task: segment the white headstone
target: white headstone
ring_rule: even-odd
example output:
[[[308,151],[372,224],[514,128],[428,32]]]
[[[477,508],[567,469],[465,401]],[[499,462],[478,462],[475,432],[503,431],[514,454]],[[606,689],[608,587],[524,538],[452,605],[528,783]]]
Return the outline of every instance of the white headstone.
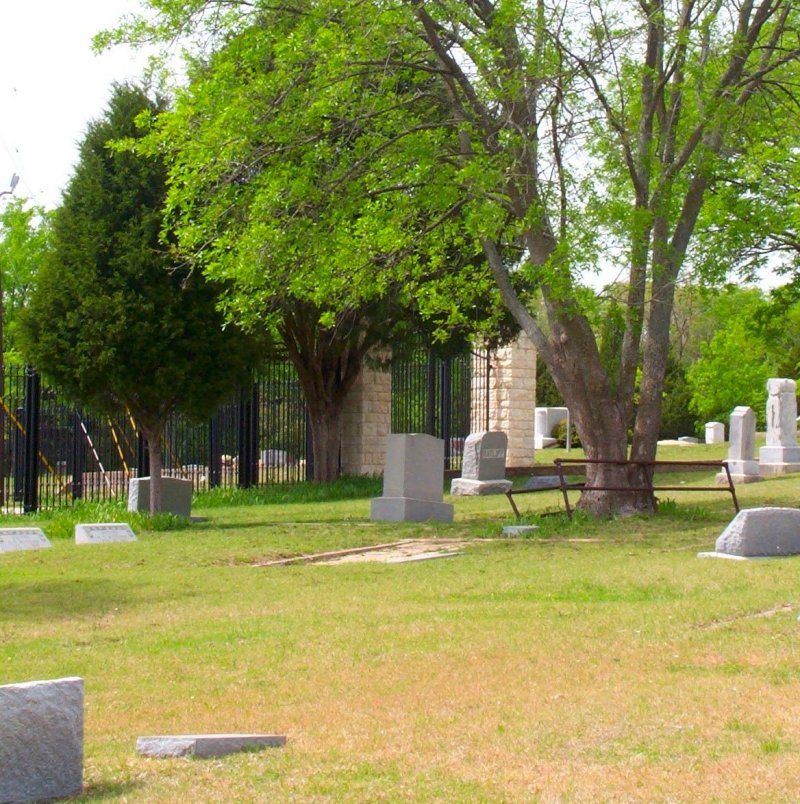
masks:
[[[748,483],[762,480],[758,463],[754,460],[755,446],[756,420],[755,414],[749,406],[737,406],[731,414],[729,426],[729,446],[727,464],[733,483]],[[723,471],[717,475],[717,482],[727,483],[727,475]]]
[[[451,495],[480,495],[504,493],[512,487],[511,481],[505,480],[505,465],[508,439],[504,432],[496,431],[469,434],[464,444],[462,463],[462,476],[451,481]]]
[[[83,681],[80,677],[58,679],[0,686],[0,802],[24,802],[67,797],[81,794],[82,788],[84,696]]]
[[[134,542],[138,540],[128,523],[102,523],[98,524],[75,524],[75,544],[91,544],[117,542]]]
[[[782,474],[800,471],[800,450],[797,446],[797,417],[796,384],[794,380],[783,378],[772,378],[767,381],[768,398],[766,407],[767,421],[766,445],[759,450],[760,472],[764,475]]]
[[[24,528],[4,528],[0,529],[0,553],[26,550],[41,549],[51,547],[51,543],[46,537],[41,529],[32,527]]]
[[[443,502],[444,444],[442,440],[426,434],[390,434],[387,438],[383,491],[383,497],[372,499],[371,508],[371,519],[390,521],[424,521],[429,520],[452,521],[453,506]]]
[[[720,422],[708,422],[705,426],[705,444],[715,444],[724,443],[725,438],[724,429],[724,424]]]

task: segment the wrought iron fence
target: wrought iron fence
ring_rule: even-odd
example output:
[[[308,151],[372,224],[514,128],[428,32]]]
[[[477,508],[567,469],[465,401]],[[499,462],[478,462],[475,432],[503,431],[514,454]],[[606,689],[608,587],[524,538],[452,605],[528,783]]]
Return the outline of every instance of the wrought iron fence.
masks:
[[[44,385],[35,370],[10,365],[5,371],[5,389],[0,416],[0,509],[9,512],[31,512],[70,504],[75,500],[117,500],[126,497],[129,478],[148,475],[147,451],[130,415],[105,416],[77,407],[58,389]],[[251,387],[228,400],[208,422],[194,422],[174,414],[166,425],[162,446],[164,475],[191,479],[195,490],[236,485],[242,487],[300,481],[313,476],[313,456],[306,408],[297,374],[290,363],[277,361],[264,364]],[[446,468],[459,468],[464,439],[470,431],[488,428],[489,356],[482,351],[442,359],[424,347],[392,366],[392,431],[397,432],[427,432],[445,439]]]
[[[489,429],[490,354],[487,350],[469,351],[453,356],[439,356],[433,348],[419,348],[406,359],[395,362],[392,367],[392,432],[402,433],[421,432],[430,434],[445,440],[445,469],[460,469],[465,438],[469,433]]]

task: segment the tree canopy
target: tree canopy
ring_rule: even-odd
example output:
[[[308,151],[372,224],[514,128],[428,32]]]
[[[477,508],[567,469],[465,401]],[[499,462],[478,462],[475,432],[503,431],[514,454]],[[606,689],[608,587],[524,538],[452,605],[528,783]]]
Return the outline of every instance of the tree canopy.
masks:
[[[377,81],[398,71],[411,82],[431,80],[448,113],[433,119],[418,105],[419,122],[392,133],[389,143],[415,143],[413,157],[420,167],[423,218],[438,227],[456,226],[466,250],[482,249],[505,305],[536,346],[568,406],[589,458],[620,461],[628,457],[628,431],[632,427],[631,459],[654,459],[670,343],[669,328],[676,285],[691,253],[710,196],[732,172],[732,150],[746,162],[764,139],[757,133],[777,111],[786,116],[796,103],[795,78],[800,45],[796,5],[788,0],[667,4],[663,0],[530,3],[508,0],[448,3],[405,0],[383,3],[305,0],[299,4],[148,1],[155,22],[137,21],[117,32],[117,38],[204,36],[216,50],[250,26],[263,22],[269,37],[276,13],[293,17],[307,44],[278,31],[276,46],[297,56],[303,76],[313,81],[305,105],[314,111],[316,93],[347,106],[353,77]],[[624,321],[618,358],[610,369],[603,361],[580,286],[582,276],[603,262],[617,262],[627,277],[622,298]],[[612,464],[591,467],[581,505],[599,514],[648,509],[651,497],[591,489],[595,486],[642,485],[635,471]],[[386,150],[385,139],[365,140],[357,163],[375,167],[365,188],[392,212],[387,221],[403,216],[408,195],[407,180],[392,194],[393,170],[401,156]],[[447,294],[424,282],[413,288],[428,307],[459,307],[464,284],[453,274]],[[772,147],[786,153],[796,143],[794,129],[770,130]],[[369,106],[357,109],[359,126],[374,120]],[[294,143],[307,129],[293,127],[284,134]],[[289,188],[297,174],[292,166],[280,185]],[[229,120],[230,129],[248,122],[240,117]],[[378,88],[375,103],[385,102],[386,94]],[[338,290],[322,283],[323,297]],[[391,181],[374,185],[382,171]],[[336,226],[349,245],[348,228]],[[514,248],[521,259],[507,259]]]
[[[114,145],[117,141],[142,136],[135,120],[143,112],[157,114],[163,106],[136,86],[116,86],[105,115],[90,126],[80,149],[80,158],[61,205],[53,215],[52,246],[36,276],[34,291],[19,323],[23,349],[32,362],[79,401],[102,411],[128,410],[148,442],[152,478],[151,509],[159,510],[160,439],[167,416],[175,409],[202,418],[247,377],[256,353],[252,343],[231,325],[224,329],[215,288],[200,275],[175,262],[160,240],[166,173],[162,160],[144,157]]]

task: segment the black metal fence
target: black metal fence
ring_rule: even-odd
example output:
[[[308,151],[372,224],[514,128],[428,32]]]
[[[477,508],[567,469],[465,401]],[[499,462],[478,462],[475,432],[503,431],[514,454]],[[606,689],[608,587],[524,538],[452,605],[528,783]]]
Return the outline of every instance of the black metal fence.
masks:
[[[129,478],[148,475],[147,450],[130,415],[104,416],[76,407],[57,389],[43,385],[37,372],[17,366],[6,367],[2,415],[0,419],[0,509],[7,512],[31,512],[70,504],[75,500],[116,500],[126,497]],[[195,423],[178,414],[170,418],[163,437],[164,475],[191,479],[196,490],[235,485],[241,487],[302,481],[313,476],[313,457],[305,403],[296,372],[289,362],[272,362],[263,366],[253,386],[223,405],[209,422]],[[447,469],[460,466],[464,437],[472,431],[488,428],[489,354],[470,352],[450,358],[438,358],[431,350],[421,349],[392,367],[392,432],[426,432],[445,439]]]
[[[392,367],[392,407],[391,422],[392,432],[402,433],[423,432],[445,440],[445,469],[460,469],[465,438],[469,433],[489,429],[490,352],[486,351],[468,351],[455,356],[438,356],[434,348],[417,349],[408,359],[395,362]]]

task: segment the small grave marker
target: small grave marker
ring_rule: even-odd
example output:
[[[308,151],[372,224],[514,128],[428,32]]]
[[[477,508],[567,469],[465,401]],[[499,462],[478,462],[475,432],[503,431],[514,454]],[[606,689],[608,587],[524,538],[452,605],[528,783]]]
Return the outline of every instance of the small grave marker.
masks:
[[[75,524],[75,544],[91,544],[121,542],[134,542],[138,540],[128,523],[102,523],[98,524]]]
[[[191,756],[202,758],[223,756],[233,753],[270,747],[283,747],[288,739],[283,735],[251,734],[206,734],[199,735],[147,736],[137,738],[136,751],[142,755],[161,758]]]
[[[25,528],[4,528],[0,529],[0,553],[25,550],[40,549],[51,547],[51,543],[46,537],[41,529],[32,527]]]

